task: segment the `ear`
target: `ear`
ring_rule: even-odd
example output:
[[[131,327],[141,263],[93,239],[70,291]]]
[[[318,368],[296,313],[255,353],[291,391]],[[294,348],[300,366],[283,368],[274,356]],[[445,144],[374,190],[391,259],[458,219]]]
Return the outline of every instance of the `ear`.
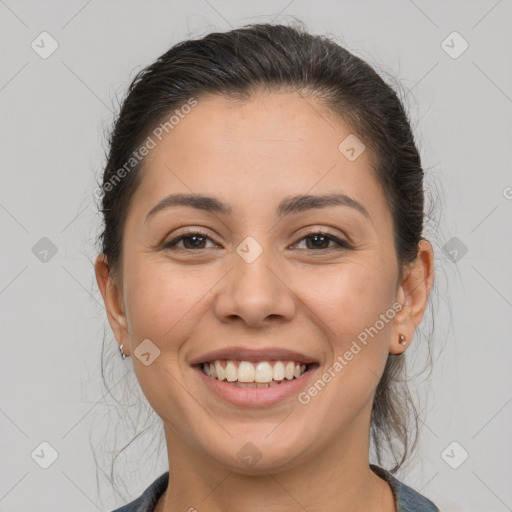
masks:
[[[126,349],[129,345],[129,341],[126,318],[123,304],[122,293],[117,282],[109,269],[107,259],[104,254],[100,254],[96,259],[95,264],[95,271],[97,283],[103,298],[110,326],[119,345],[124,344],[123,350],[127,356],[130,355]]]
[[[415,260],[405,266],[403,270],[403,275],[397,293],[397,301],[402,304],[402,308],[396,315],[393,322],[393,333],[389,348],[389,353],[397,355],[403,353],[410,344],[415,331],[422,319],[427,306],[428,300],[434,277],[434,256],[431,244],[427,240],[421,239],[418,245],[418,254]],[[399,339],[400,333],[404,335],[407,343],[403,345],[399,345]]]

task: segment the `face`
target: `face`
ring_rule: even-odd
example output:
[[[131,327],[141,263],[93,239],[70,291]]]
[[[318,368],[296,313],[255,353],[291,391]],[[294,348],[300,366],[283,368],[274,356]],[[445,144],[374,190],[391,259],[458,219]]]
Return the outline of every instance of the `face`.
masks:
[[[337,148],[353,131],[316,101],[293,93],[274,93],[242,102],[217,96],[198,98],[198,104],[147,155],[140,184],[132,197],[124,228],[120,277],[117,288],[101,285],[116,339],[132,357],[134,369],[147,400],[163,420],[169,448],[204,464],[219,464],[243,473],[290,468],[329,450],[363,449],[367,440],[372,399],[389,354],[405,350],[396,343],[400,331],[411,336],[419,318],[412,315],[398,272],[391,214],[384,193],[372,170],[372,156],[368,148],[351,161]],[[240,380],[282,380],[281,384],[235,385],[206,374],[199,363],[216,361],[233,378]],[[210,200],[176,204],[170,197],[178,194],[207,196]],[[307,372],[290,380],[282,375],[291,364]],[[324,195],[338,196],[336,203],[311,200]],[[247,460],[252,454],[259,461],[253,467]],[[400,312],[393,305],[399,301],[405,306]],[[294,196],[314,196],[299,201]]]

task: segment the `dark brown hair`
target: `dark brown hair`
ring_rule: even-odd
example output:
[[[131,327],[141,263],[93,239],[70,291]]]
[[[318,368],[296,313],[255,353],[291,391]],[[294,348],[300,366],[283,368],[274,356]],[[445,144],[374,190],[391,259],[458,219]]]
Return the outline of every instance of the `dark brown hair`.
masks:
[[[236,98],[249,98],[257,92],[294,91],[319,100],[350,127],[371,151],[375,161],[375,172],[387,197],[394,224],[394,240],[400,269],[416,257],[423,230],[424,214],[423,169],[405,109],[397,94],[369,64],[326,36],[312,35],[302,28],[276,24],[252,24],[223,33],[211,33],[199,39],[186,40],[175,45],[136,75],[128,90],[109,140],[109,152],[101,186],[104,227],[100,240],[111,271],[118,271],[121,254],[123,228],[131,197],[140,181],[143,159],[126,169],[126,164],[155,127],[192,98],[213,94]],[[400,467],[416,443],[418,416],[404,378],[405,360],[403,356],[390,355],[376,392],[371,419],[371,437],[379,464],[384,450],[394,458],[393,473]],[[118,179],[120,168],[125,168],[122,179]]]

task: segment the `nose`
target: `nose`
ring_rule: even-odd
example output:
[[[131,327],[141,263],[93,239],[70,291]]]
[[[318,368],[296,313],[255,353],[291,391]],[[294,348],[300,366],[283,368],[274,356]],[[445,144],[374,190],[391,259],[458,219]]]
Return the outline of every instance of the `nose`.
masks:
[[[215,315],[223,323],[239,319],[249,326],[254,328],[263,326],[271,321],[284,322],[290,321],[294,316],[296,308],[296,298],[288,283],[286,278],[271,254],[271,250],[267,249],[254,261],[246,260],[237,253],[233,253],[233,268],[220,283],[221,287],[217,289],[217,295],[213,304]]]

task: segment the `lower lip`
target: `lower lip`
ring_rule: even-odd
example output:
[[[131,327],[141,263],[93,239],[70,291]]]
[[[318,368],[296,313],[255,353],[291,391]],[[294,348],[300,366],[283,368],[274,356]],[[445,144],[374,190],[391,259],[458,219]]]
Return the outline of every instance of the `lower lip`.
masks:
[[[206,375],[198,365],[194,369],[202,380],[212,392],[224,400],[237,406],[248,407],[264,407],[273,405],[278,403],[293,396],[297,396],[302,389],[306,387],[310,379],[319,367],[313,368],[306,372],[298,378],[295,378],[289,381],[285,380],[282,383],[275,386],[264,388],[253,388],[239,387]]]

